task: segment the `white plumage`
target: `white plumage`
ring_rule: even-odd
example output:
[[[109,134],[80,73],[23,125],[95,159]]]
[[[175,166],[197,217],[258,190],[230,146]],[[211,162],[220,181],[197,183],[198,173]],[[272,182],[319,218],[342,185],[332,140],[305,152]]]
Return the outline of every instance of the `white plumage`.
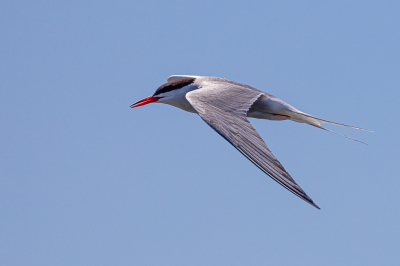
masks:
[[[132,108],[155,102],[168,104],[189,112],[196,113],[212,128],[223,137],[260,169],[280,184],[293,193],[317,208],[319,208],[291,177],[271,152],[261,137],[248,120],[247,117],[272,120],[290,120],[311,125],[332,132],[320,126],[325,123],[329,123],[358,129],[362,129],[325,120],[304,113],[274,96],[247,85],[223,78],[188,75],[173,75],[168,78],[168,83],[164,84],[152,95],[131,105]]]

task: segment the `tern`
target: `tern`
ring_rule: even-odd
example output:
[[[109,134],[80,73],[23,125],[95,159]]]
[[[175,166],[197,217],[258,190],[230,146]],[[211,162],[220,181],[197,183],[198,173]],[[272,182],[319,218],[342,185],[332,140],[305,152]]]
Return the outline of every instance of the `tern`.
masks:
[[[173,75],[168,78],[166,83],[159,87],[154,94],[132,104],[131,109],[151,103],[162,103],[171,105],[191,113],[196,113],[212,128],[261,170],[291,192],[316,208],[320,209],[292,178],[272,153],[254,127],[248,121],[247,117],[279,121],[288,120],[303,123],[338,134],[321,126],[326,123],[369,131],[365,129],[337,123],[318,118],[302,112],[278,98],[270,94],[241,83],[224,78],[188,75]],[[352,138],[339,134],[347,138]]]

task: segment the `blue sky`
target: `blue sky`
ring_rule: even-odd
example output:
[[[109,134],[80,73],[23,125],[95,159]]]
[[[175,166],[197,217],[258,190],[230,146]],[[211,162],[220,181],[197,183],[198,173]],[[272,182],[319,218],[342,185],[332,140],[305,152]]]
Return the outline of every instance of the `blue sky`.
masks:
[[[398,121],[400,89],[400,5],[398,1],[132,1],[1,1],[0,9],[0,265],[396,265],[400,263],[399,166],[399,125]],[[313,127],[288,121],[278,122],[250,119],[272,151],[296,181],[322,210],[317,210],[286,190],[254,166],[195,115],[167,105],[154,104],[130,110],[130,104],[151,94],[172,74],[186,74],[220,76],[245,83],[274,95],[305,112],[325,119],[370,129],[372,133],[334,126],[328,128],[368,143],[364,145]]]

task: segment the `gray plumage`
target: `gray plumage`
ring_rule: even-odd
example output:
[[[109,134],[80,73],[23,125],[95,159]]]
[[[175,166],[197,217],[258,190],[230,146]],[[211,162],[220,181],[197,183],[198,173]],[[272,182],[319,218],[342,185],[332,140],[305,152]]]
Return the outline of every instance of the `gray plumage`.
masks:
[[[186,94],[186,98],[204,121],[231,144],[247,158],[265,173],[287,189],[302,199],[319,209],[319,208],[292,178],[272,153],[254,127],[251,125],[246,116],[249,109],[262,95],[270,95],[246,85],[218,78],[213,78],[205,81],[197,80],[202,89],[190,91]]]
[[[196,113],[211,127],[265,173],[288,190],[315,207],[319,208],[291,177],[269,149],[261,137],[248,120],[247,117],[272,120],[291,120],[296,122],[305,123],[338,134],[321,126],[322,124],[327,123],[365,130],[364,129],[341,124],[321,119],[302,112],[278,98],[272,95],[241,83],[222,78],[185,75],[175,75],[169,77],[167,83],[158,88],[154,94],[131,105],[132,108],[155,102],[168,104],[189,112]]]

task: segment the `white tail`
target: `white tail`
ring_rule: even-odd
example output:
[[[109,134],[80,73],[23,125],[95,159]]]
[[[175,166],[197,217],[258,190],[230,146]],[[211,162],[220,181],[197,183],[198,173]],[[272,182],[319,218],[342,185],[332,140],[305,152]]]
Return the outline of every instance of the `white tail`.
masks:
[[[290,111],[290,119],[297,122],[306,123],[316,127],[333,133],[347,138],[364,144],[367,145],[367,144],[361,141],[333,131],[325,128],[320,125],[326,123],[337,125],[348,127],[356,129],[364,130],[370,132],[374,132],[369,130],[357,127],[347,125],[333,122],[315,117],[307,114],[300,111],[296,112]]]

